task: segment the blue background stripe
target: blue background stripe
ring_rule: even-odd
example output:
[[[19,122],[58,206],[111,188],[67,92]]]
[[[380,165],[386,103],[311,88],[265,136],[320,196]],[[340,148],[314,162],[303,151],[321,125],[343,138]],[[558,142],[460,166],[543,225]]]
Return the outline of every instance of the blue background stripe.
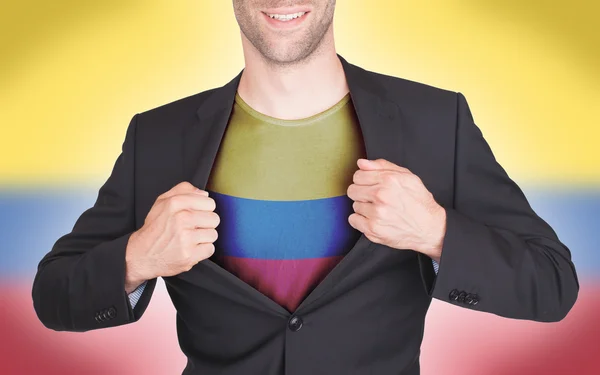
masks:
[[[18,192],[11,190],[0,190],[0,235],[2,239],[0,243],[0,277],[31,277],[41,257],[51,249],[53,243],[62,235],[70,231],[79,215],[93,204],[98,194],[92,189],[78,189],[46,190],[41,188],[38,190],[32,189],[25,192]],[[570,248],[577,271],[582,276],[594,277],[600,268],[600,252],[597,247],[600,242],[600,190],[585,190],[571,189],[547,191],[523,188],[535,211],[553,226],[561,240]],[[333,202],[318,207],[319,212],[327,214],[325,207],[334,208]],[[331,229],[315,227],[306,230],[314,230],[318,233],[328,233]],[[283,212],[272,212],[271,216],[281,219]],[[316,215],[312,212],[307,212],[306,222]],[[248,210],[251,219],[257,219],[255,214]],[[257,235],[264,236],[266,232],[263,228]],[[251,241],[253,235],[245,234]],[[311,241],[302,237],[301,241]],[[211,193],[218,199],[217,193]],[[256,239],[254,243],[263,243]],[[314,247],[323,249],[322,245]],[[298,225],[312,225],[299,223]]]

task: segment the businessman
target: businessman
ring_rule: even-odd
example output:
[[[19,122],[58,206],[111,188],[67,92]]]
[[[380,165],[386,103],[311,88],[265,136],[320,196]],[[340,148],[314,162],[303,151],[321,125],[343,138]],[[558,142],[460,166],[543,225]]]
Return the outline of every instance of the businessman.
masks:
[[[94,205],[80,215],[71,232],[59,238],[39,264],[32,291],[34,307],[41,322],[52,330],[81,332],[133,323],[140,319],[148,305],[159,276],[163,278],[176,311],[179,346],[188,359],[183,374],[231,374],[296,375],[339,374],[418,375],[420,370],[419,358],[426,314],[432,298],[468,309],[516,319],[552,322],[563,320],[577,299],[579,284],[569,251],[550,226],[533,211],[521,190],[498,163],[474,120],[464,94],[366,70],[347,61],[335,51],[333,28],[335,0],[289,1],[265,0],[233,0],[233,9],[241,31],[245,67],[228,84],[134,115],[127,129],[121,152]]]

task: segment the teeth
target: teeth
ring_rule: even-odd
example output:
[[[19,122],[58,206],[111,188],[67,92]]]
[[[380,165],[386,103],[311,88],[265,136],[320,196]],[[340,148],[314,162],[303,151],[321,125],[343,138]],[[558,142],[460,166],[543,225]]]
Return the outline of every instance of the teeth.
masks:
[[[306,13],[307,12],[298,12],[296,13],[284,15],[278,14],[267,14],[270,18],[275,19],[282,21],[287,21],[300,17]]]

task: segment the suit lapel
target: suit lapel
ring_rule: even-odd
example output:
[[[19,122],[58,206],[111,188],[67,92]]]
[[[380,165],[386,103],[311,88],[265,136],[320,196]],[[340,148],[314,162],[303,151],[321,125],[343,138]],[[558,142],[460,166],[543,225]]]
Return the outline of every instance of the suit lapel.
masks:
[[[183,131],[183,158],[184,176],[195,186],[201,189],[205,189],[211,169],[221,143],[233,106],[235,95],[243,70],[239,74],[223,87],[215,89],[196,111],[198,120],[187,124]]]
[[[367,158],[372,159],[383,158],[402,166],[401,112],[397,105],[387,97],[387,91],[376,79],[374,74],[347,62],[342,56],[338,55],[343,67],[365,144]],[[226,129],[233,106],[235,96],[243,70],[225,86],[213,90],[197,110],[198,121],[188,124],[183,131],[183,160],[184,178],[200,189],[205,189],[215,159]],[[356,243],[345,256],[326,276],[323,280],[302,302],[296,310],[298,312],[312,304],[324,295],[346,275],[359,265],[363,256],[367,254],[372,243],[363,233]],[[200,263],[220,274],[233,284],[247,291],[248,295],[255,297],[280,314],[290,315],[287,310],[208,258]]]

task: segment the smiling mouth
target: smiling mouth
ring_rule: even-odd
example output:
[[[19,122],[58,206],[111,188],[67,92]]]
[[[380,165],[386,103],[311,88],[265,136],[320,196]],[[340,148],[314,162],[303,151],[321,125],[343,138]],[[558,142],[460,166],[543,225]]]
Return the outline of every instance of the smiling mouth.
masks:
[[[272,10],[271,12],[267,11],[261,11],[268,23],[273,27],[280,29],[294,29],[302,24],[307,18],[310,11],[306,10],[293,12],[286,12],[282,10]]]
[[[280,21],[286,22],[303,17],[304,15],[308,13],[309,12],[299,12],[288,14],[274,14],[266,13],[262,12],[266,15],[272,19]]]

